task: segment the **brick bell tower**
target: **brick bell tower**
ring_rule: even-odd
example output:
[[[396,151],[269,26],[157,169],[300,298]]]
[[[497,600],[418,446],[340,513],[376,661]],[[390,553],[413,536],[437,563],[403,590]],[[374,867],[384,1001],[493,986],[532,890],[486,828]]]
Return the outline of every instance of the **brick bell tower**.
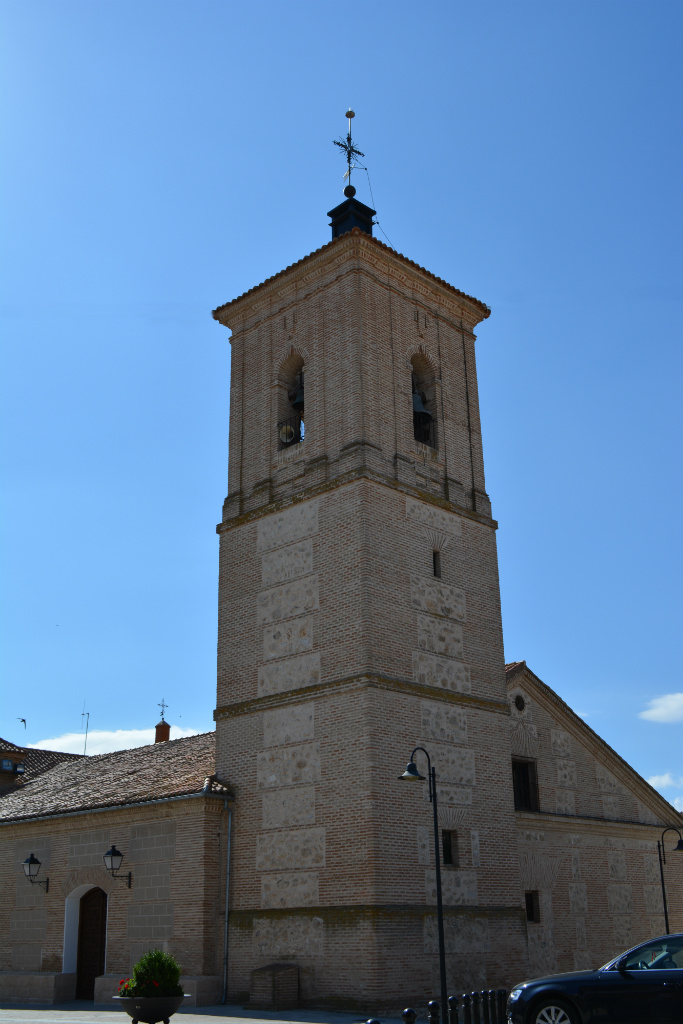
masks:
[[[519,886],[494,520],[485,490],[473,331],[490,309],[372,237],[372,214],[347,186],[347,199],[331,212],[333,241],[213,312],[232,333],[228,493],[221,521],[217,701],[217,773],[235,787],[229,954],[231,999],[249,991],[249,971],[276,962],[297,964],[301,1003],[379,1012],[438,997],[439,983],[431,811],[426,786],[398,781],[414,746],[427,747],[438,775],[447,970],[450,991],[505,985],[524,974],[526,938]]]

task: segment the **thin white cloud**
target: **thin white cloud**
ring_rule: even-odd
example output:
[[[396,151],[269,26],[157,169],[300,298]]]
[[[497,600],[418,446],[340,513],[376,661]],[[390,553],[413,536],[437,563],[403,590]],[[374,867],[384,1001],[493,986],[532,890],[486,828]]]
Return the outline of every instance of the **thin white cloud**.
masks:
[[[648,778],[647,780],[650,785],[657,789],[674,788],[683,788],[683,777],[674,778],[669,771],[667,773],[660,775],[654,775]]]
[[[155,729],[150,729],[106,731],[102,730],[94,730],[88,733],[86,754],[91,755],[100,754],[152,744],[155,740]],[[85,737],[83,733],[67,733],[57,737],[45,739],[28,745],[33,748],[53,750],[71,753],[83,754]],[[198,730],[190,728],[185,729],[172,725],[170,732],[171,740],[198,734]]]
[[[639,717],[645,720],[664,723],[683,722],[683,692],[668,694],[657,697],[650,701],[647,709],[639,713]]]
[[[683,796],[681,797],[677,797],[673,799],[672,804],[678,811],[683,812]]]

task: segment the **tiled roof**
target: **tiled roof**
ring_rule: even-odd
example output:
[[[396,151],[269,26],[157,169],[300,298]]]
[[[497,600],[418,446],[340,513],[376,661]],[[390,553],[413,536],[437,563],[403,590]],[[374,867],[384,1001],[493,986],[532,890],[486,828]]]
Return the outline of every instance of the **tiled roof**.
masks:
[[[17,752],[21,752],[24,748],[18,746],[0,737],[0,751]]]
[[[54,767],[59,763],[81,759],[83,755],[20,746],[0,738],[0,754],[10,754],[14,763],[23,763],[25,770],[22,775],[17,775],[12,782],[0,788],[0,797],[12,792],[18,785],[22,785]]]
[[[505,666],[506,676],[512,673],[522,666],[526,666],[526,661],[516,661],[518,662],[508,663]]]
[[[247,296],[276,280],[293,269],[302,265],[315,256],[346,240],[349,234],[362,234],[359,228],[354,227],[350,233],[346,233],[333,240],[275,274],[249,289],[234,299],[216,308],[211,315],[218,320],[220,313]],[[455,294],[478,305],[484,313],[483,319],[489,318],[491,312],[490,308],[480,300],[461,291],[449,283],[403,255],[372,236],[363,233],[364,238],[370,243],[393,254],[401,260],[425,274],[431,279]]]
[[[215,732],[91,757],[82,757],[62,764],[24,784],[0,800],[0,822],[65,813],[80,810],[122,805],[201,792],[207,782],[214,791],[221,787],[211,783],[215,770]]]

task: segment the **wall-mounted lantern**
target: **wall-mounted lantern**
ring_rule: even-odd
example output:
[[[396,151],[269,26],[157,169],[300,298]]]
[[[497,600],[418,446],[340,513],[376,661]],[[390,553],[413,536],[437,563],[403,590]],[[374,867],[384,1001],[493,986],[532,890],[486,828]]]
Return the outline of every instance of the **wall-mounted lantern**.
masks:
[[[103,858],[105,866],[110,875],[114,878],[124,881],[129,889],[132,887],[132,872],[121,875],[118,874],[124,856],[116,847],[113,843],[111,847],[104,855]]]
[[[29,857],[23,863],[23,868],[26,876],[31,884],[37,884],[43,887],[46,893],[49,891],[49,877],[44,880],[37,879],[41,864],[40,860],[31,853]]]

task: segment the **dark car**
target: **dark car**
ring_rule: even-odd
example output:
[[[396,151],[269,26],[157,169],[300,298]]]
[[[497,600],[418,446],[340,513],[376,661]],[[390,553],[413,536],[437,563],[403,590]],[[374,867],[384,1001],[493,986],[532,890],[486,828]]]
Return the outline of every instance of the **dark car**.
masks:
[[[683,933],[660,937],[637,946],[596,970],[556,975],[525,982],[513,988],[508,998],[507,1017],[509,1024],[683,1024]]]

